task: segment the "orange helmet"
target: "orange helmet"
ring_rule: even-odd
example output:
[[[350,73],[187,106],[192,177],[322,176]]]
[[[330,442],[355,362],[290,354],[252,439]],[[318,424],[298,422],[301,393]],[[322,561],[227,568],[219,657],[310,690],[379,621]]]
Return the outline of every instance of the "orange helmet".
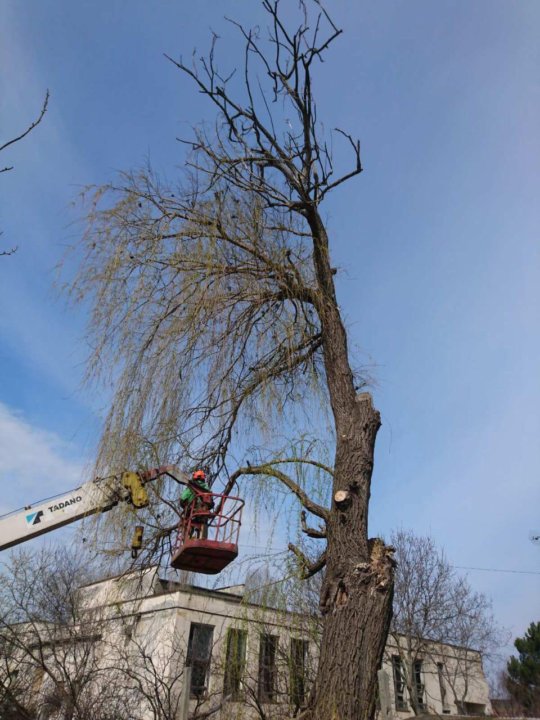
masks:
[[[192,476],[193,480],[200,481],[204,481],[206,478],[205,472],[202,470],[196,470],[193,474]]]

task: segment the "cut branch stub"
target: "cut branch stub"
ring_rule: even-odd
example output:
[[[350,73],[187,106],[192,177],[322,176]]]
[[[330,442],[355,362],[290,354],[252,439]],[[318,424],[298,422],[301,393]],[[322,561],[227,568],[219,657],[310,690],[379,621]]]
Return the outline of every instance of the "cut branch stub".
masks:
[[[349,491],[343,490],[338,490],[334,496],[334,501],[337,508],[341,510],[345,509],[350,503],[351,497]]]
[[[359,403],[365,403],[369,404],[370,407],[373,408],[373,400],[371,394],[368,392],[361,392],[363,393],[358,393],[356,397],[356,401]]]

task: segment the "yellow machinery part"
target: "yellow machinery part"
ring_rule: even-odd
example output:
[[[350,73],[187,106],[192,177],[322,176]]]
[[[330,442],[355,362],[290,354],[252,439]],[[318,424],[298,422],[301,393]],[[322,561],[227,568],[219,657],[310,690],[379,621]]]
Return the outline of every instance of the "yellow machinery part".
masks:
[[[144,528],[143,526],[136,526],[134,532],[131,545],[131,550],[138,550],[142,548],[142,544]]]
[[[149,504],[148,494],[142,482],[140,476],[136,472],[123,472],[121,476],[121,482],[123,487],[127,489],[134,507],[139,508],[145,507]]]

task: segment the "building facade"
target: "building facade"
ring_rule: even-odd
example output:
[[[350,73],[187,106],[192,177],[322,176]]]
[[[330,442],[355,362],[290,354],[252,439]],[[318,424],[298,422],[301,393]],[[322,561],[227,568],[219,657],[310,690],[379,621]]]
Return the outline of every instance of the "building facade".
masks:
[[[50,701],[59,682],[64,689],[72,667],[86,693],[86,705],[91,708],[93,693],[100,695],[103,708],[88,717],[139,720],[185,720],[189,718],[258,718],[268,720],[293,717],[304,704],[316,671],[320,628],[316,618],[251,601],[242,586],[211,590],[164,580],[154,568],[139,574],[128,574],[87,585],[78,590],[79,628],[77,637],[47,627],[47,638],[41,640],[41,652],[58,656],[64,647],[62,663],[67,680],[59,679],[47,667],[31,679],[32,691],[42,704],[40,720],[66,718],[62,702]],[[412,694],[418,711],[437,715],[490,714],[488,688],[478,653],[448,645],[426,645],[427,651],[410,664],[404,650],[406,639],[389,640],[379,678],[379,720],[408,717],[413,713]],[[71,706],[83,698],[70,698]],[[83,657],[88,663],[81,671]]]

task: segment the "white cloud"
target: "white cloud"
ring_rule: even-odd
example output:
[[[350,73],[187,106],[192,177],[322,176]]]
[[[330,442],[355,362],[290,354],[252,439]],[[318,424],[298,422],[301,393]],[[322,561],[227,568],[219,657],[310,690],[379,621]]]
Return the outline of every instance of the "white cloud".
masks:
[[[4,513],[80,485],[83,480],[84,464],[69,458],[74,452],[70,445],[56,435],[45,430],[31,425],[24,417],[0,402],[0,485],[2,489],[2,501],[0,505],[0,513]]]

